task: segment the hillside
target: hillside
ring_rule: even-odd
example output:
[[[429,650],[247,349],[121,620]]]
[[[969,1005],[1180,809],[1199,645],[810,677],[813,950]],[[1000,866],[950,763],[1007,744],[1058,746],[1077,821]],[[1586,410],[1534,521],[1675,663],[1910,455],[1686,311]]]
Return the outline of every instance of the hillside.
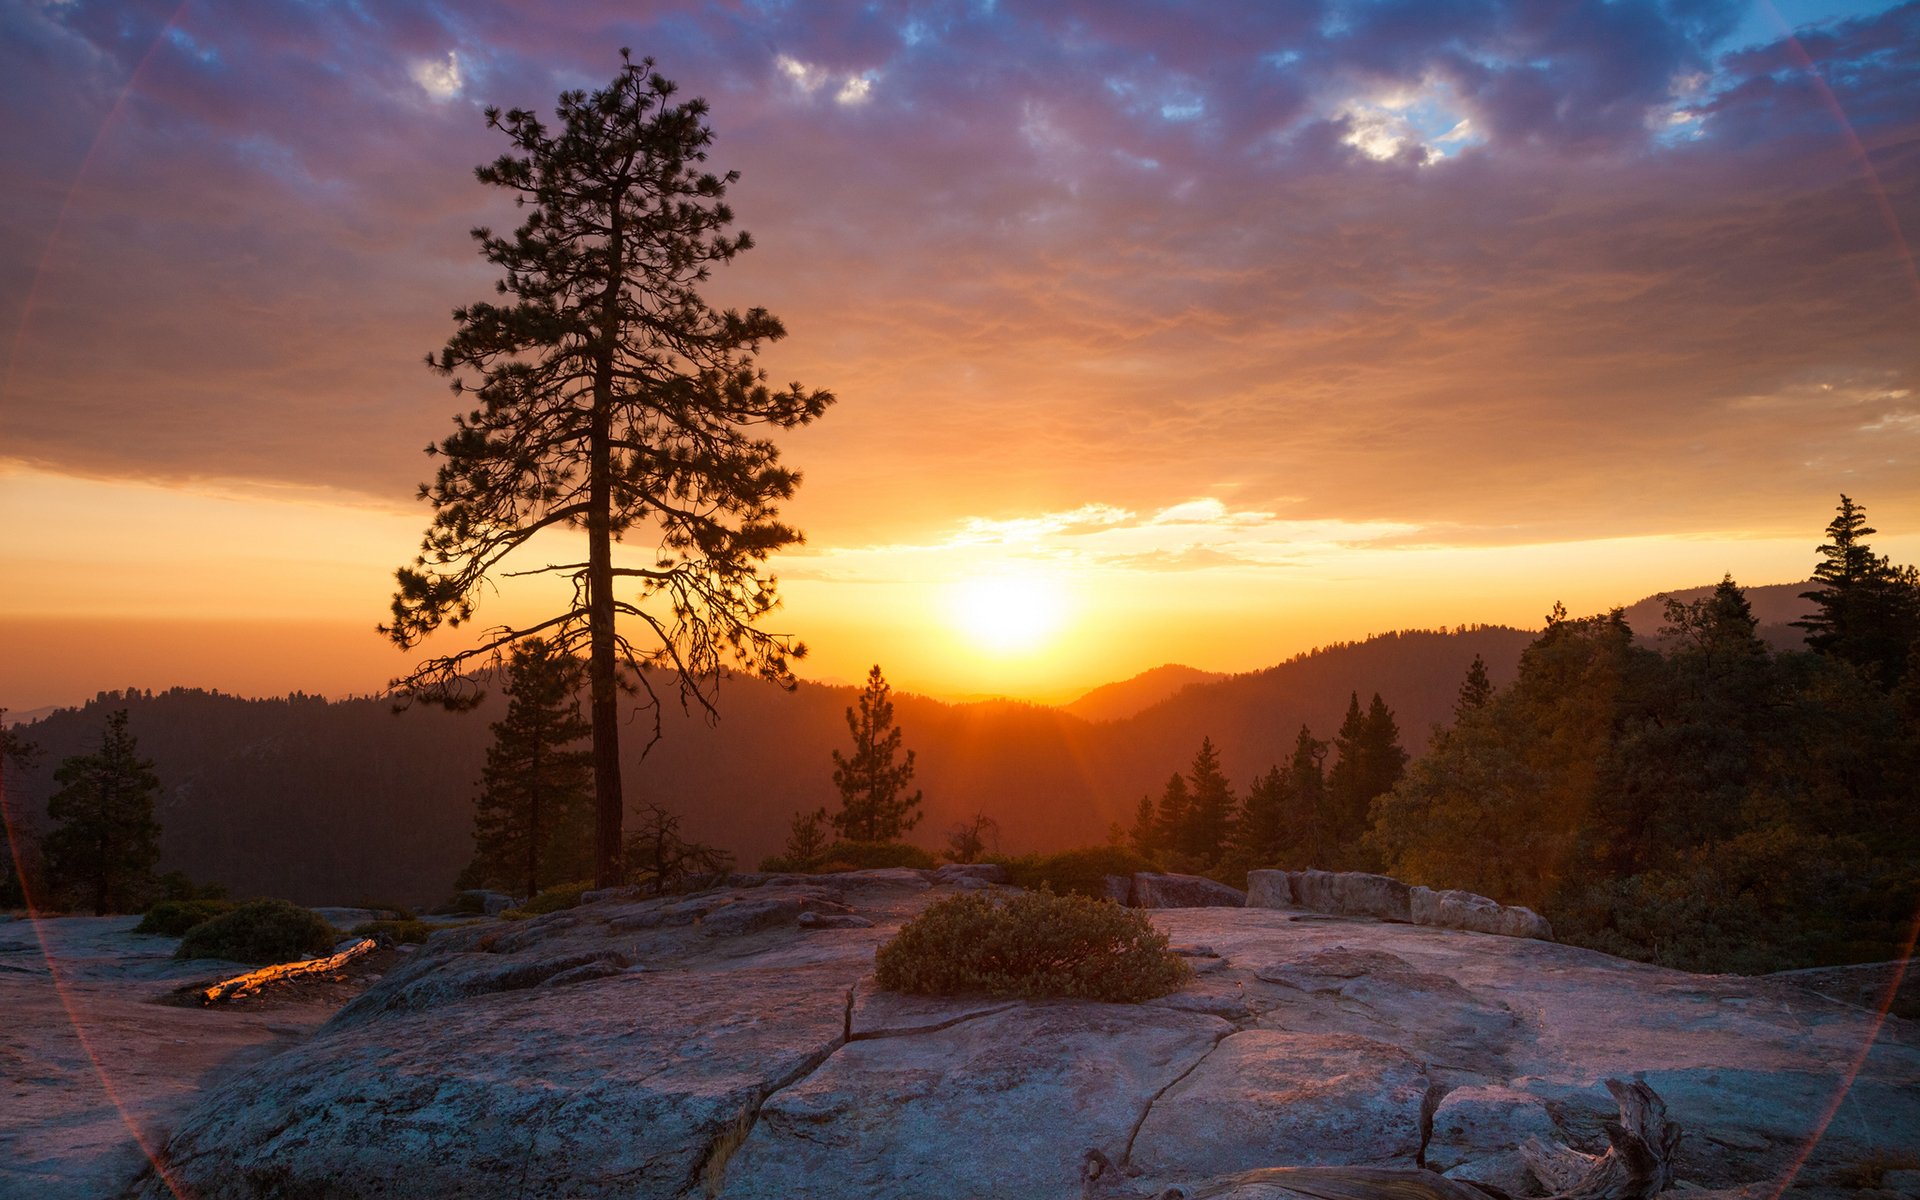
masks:
[[[1775,650],[1803,648],[1805,633],[1791,624],[1807,616],[1813,607],[1801,594],[1818,586],[1813,580],[1801,583],[1779,584],[1743,588],[1753,614],[1758,623],[1757,634]],[[1696,601],[1712,594],[1713,584],[1652,595],[1625,608],[1624,615],[1630,626],[1643,641],[1657,641],[1659,628],[1664,624],[1665,601],[1668,597],[1684,602]]]
[[[375,901],[417,904],[441,898],[470,854],[471,803],[499,698],[468,714],[415,710],[395,715],[383,700],[258,699],[180,691],[99,698],[81,709],[56,711],[24,731],[46,751],[16,782],[20,810],[42,829],[53,769],[63,757],[92,749],[107,709],[127,707],[132,731],[162,780],[163,868],[225,883],[239,893],[270,893],[309,903]],[[1529,633],[1501,628],[1399,634],[1318,650],[1262,672],[1191,686],[1124,720],[1091,724],[1059,709],[1001,701],[960,705],[897,694],[896,713],[927,798],[916,840],[938,848],[951,824],[980,811],[997,819],[1008,850],[1047,849],[1100,840],[1111,821],[1130,819],[1136,800],[1189,763],[1203,736],[1212,736],[1237,787],[1280,759],[1302,722],[1330,737],[1352,692],[1381,692],[1397,713],[1406,746],[1418,753],[1433,723],[1448,719],[1456,688],[1474,654],[1484,655],[1496,684],[1510,678]],[[854,688],[803,685],[791,695],[755,681],[731,680],[721,689],[718,725],[670,707],[663,719],[665,737],[644,761],[645,718],[630,724],[623,747],[628,796],[683,814],[688,835],[725,846],[749,867],[782,847],[789,818],[798,810],[837,803],[828,753],[846,740],[843,712],[857,695]]]
[[[1164,664],[1126,680],[1097,687],[1062,707],[1063,711],[1087,721],[1100,721],[1126,718],[1176,694],[1189,686],[1219,681],[1228,676],[1178,664]]]

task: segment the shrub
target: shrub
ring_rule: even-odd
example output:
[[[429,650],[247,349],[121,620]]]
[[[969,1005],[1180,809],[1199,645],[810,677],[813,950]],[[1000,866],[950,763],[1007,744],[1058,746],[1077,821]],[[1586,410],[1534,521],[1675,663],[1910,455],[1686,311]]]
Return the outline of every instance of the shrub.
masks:
[[[355,927],[351,932],[355,937],[374,938],[384,937],[396,944],[415,944],[422,943],[441,927],[417,919],[372,920]]]
[[[897,868],[934,869],[938,864],[933,854],[920,847],[899,842],[838,841],[826,847],[821,854],[822,867],[816,868],[816,873],[824,873],[829,866],[839,870]]]
[[[592,880],[583,880],[554,886],[539,893],[518,908],[508,910],[500,914],[504,919],[517,920],[573,908],[579,905],[585,892],[592,889]]]
[[[1138,872],[1159,871],[1157,864],[1129,849],[1111,846],[1096,846],[1045,854],[1032,854],[998,860],[1008,871],[1010,884],[1033,890],[1045,885],[1056,891],[1099,899],[1105,896],[1105,878],[1110,875],[1129,877]]]
[[[157,902],[148,909],[134,932],[180,937],[199,924],[239,908],[238,903],[230,900],[210,898],[206,899],[168,899]]]
[[[327,954],[337,939],[337,932],[314,912],[283,900],[257,900],[205,921],[188,930],[175,956],[179,958],[217,958],[253,964],[270,964]]]
[[[1032,999],[1062,997],[1136,1003],[1175,991],[1191,976],[1189,966],[1167,949],[1167,936],[1152,927],[1142,912],[1085,897],[1040,891],[1019,893],[1000,901],[977,893],[965,893],[936,902],[907,924],[876,955],[878,986],[889,990],[926,994],[983,993]]]

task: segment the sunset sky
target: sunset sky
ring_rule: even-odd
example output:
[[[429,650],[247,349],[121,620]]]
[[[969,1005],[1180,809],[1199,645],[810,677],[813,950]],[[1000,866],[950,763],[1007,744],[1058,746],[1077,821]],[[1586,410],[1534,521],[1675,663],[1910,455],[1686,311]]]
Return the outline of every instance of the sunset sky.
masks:
[[[715,278],[716,301],[770,307],[791,333],[764,358],[771,374],[839,395],[825,419],[781,443],[807,479],[789,513],[808,545],[777,560],[787,605],[770,624],[810,643],[804,676],[852,681],[875,661],[905,690],[1056,698],[1169,661],[1239,671],[1372,631],[1487,621],[1532,626],[1557,598],[1578,614],[1722,576],[1757,585],[1805,578],[1839,492],[1861,501],[1897,561],[1920,559],[1920,287],[1907,239],[1920,238],[1920,4],[1799,2],[993,3],[120,3],[0,1],[0,706],[76,703],[102,688],[186,684],[256,694],[374,692],[409,662],[372,632],[430,514],[412,495],[458,404],[420,361],[493,281],[466,231],[515,221],[510,203],[471,174],[506,147],[479,115],[485,103],[550,110],[558,90],[606,83],[625,44],[712,106],[713,165],[741,172],[733,206],[759,245]],[[509,586],[479,616],[535,612],[542,597]]]

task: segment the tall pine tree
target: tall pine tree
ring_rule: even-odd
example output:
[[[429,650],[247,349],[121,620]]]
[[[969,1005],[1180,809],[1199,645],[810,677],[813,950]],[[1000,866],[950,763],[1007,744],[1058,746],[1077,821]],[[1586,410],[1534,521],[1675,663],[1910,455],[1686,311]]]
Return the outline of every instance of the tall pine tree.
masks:
[[[736,178],[704,167],[712,136],[704,100],[679,101],[675,85],[623,51],[620,73],[601,90],[564,92],[551,129],[533,111],[486,109],[486,122],[509,139],[509,151],[476,172],[481,183],[511,192],[525,220],[510,236],[475,229],[482,257],[500,270],[500,302],[480,302],[455,310],[456,332],[431,362],[472,405],[433,452],[443,460],[433,483],[420,489],[435,513],[413,566],[401,568],[387,636],[410,649],[443,625],[472,620],[480,593],[517,551],[551,544],[542,529],[584,535],[585,546],[519,572],[560,576],[565,603],[529,622],[489,629],[473,647],[428,660],[393,686],[405,698],[466,708],[479,701],[475,666],[499,665],[505,648],[536,634],[588,659],[595,795],[595,881],[604,888],[621,882],[620,688],[629,684],[648,696],[660,737],[658,680],[714,716],[713,691],[728,663],[790,689],[801,645],[755,625],[777,606],[776,580],[763,572],[768,556],[802,539],[778,514],[800,482],[765,431],[806,425],[834,399],[824,391],[769,387],[755,356],[786,331],[768,311],[717,309],[701,294],[714,268],[752,246],[723,197]],[[641,561],[616,565],[613,544],[625,540],[648,547]]]
[[[509,704],[504,718],[495,724],[475,815],[475,858],[462,879],[470,884],[506,888],[530,897],[558,883],[584,879],[592,868],[593,828],[592,755],[580,745],[592,731],[580,712],[579,695],[585,664],[536,637],[513,648],[505,691]]]
[[[1278,766],[1274,766],[1264,775],[1255,780],[1246,793],[1234,831],[1234,848],[1239,857],[1252,867],[1269,866],[1281,863],[1288,854],[1287,836],[1291,777]]]
[[[846,710],[846,721],[854,742],[851,756],[833,750],[834,781],[842,796],[842,810],[831,817],[834,827],[845,839],[861,841],[892,841],[900,838],[920,822],[921,791],[905,792],[914,775],[915,752],[909,749],[897,763],[904,733],[894,723],[891,689],[877,663],[870,670],[867,685],[856,705]]]
[[[68,757],[56,770],[55,779],[61,786],[48,801],[48,816],[56,825],[44,841],[49,869],[61,890],[87,897],[96,914],[123,911],[144,901],[154,885],[152,869],[158,859],[160,827],[155,817],[155,799],[160,786],[151,761],[138,758],[136,741],[127,728],[127,710],[110,713],[98,753]]]

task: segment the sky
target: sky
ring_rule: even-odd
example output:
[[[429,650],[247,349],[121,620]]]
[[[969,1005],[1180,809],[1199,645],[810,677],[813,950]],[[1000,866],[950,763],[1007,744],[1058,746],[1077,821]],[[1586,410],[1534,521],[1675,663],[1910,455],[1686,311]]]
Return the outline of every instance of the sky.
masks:
[[[1235,672],[1385,629],[1495,622],[1535,627],[1556,599],[1581,614],[1722,576],[1757,585],[1804,579],[1840,493],[1860,501],[1896,561],[1920,559],[1920,288],[1909,239],[1920,236],[1920,3],[1486,0],[1362,3],[406,3],[0,1],[0,705],[22,711],[120,687],[206,686],[249,694],[376,692],[411,661],[373,632],[431,514],[413,495],[459,405],[421,360],[452,333],[451,309],[492,291],[468,229],[513,224],[511,203],[472,172],[506,148],[482,107],[551,108],[558,91],[607,83],[626,45],[711,106],[713,166],[741,172],[729,200],[756,243],[709,285],[716,303],[769,307],[790,332],[762,358],[773,379],[833,390],[837,405],[780,444],[805,481],[786,513],[807,540],[774,563],[786,605],[766,623],[809,644],[803,676],[854,681],[875,661],[906,691],[1058,699],[1167,661]],[[509,582],[482,603],[481,621],[538,613],[550,596]]]

